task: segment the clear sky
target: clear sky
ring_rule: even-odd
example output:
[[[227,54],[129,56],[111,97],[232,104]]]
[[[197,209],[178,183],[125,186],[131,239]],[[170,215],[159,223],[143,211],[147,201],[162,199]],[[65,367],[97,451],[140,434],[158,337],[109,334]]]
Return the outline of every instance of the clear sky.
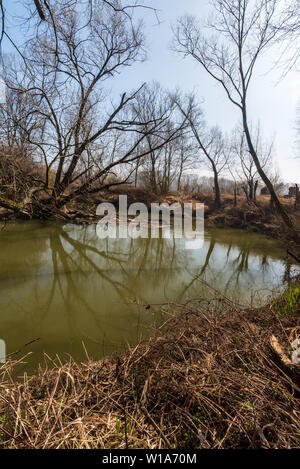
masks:
[[[165,87],[172,89],[178,87],[187,92],[195,90],[200,99],[203,99],[208,122],[211,126],[217,124],[226,132],[230,132],[237,122],[240,113],[232,104],[228,102],[221,88],[202,70],[200,65],[189,58],[184,59],[171,50],[170,45],[172,38],[172,25],[176,25],[176,19],[185,13],[194,14],[199,18],[205,18],[209,10],[208,0],[144,0],[145,3],[158,9],[159,24],[152,10],[139,10],[136,16],[143,17],[145,24],[145,30],[148,46],[148,58],[146,62],[137,64],[122,73],[113,86],[113,90],[121,92],[125,90],[134,88],[142,82],[158,81]],[[282,70],[274,66],[279,51],[268,52],[260,64],[253,80],[250,92],[249,106],[250,116],[254,124],[259,120],[262,126],[264,134],[268,141],[275,140],[275,162],[285,182],[300,182],[300,158],[297,159],[295,124],[297,106],[300,100],[300,72],[290,72],[286,77],[282,78]],[[11,13],[19,12],[16,0],[6,0]]]

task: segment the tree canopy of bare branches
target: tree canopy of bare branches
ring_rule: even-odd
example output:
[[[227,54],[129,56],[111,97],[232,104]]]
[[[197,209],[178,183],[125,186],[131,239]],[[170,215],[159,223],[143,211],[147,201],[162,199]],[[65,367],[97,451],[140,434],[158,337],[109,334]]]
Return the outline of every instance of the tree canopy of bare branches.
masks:
[[[205,120],[204,113],[200,106],[196,103],[196,99],[194,95],[190,95],[182,99],[178,94],[173,96],[174,101],[189,124],[192,136],[193,136],[197,144],[198,156],[198,162],[203,162],[203,158],[206,163],[213,172],[214,182],[214,189],[215,197],[214,204],[215,208],[220,208],[221,204],[221,196],[219,180],[219,176],[226,166],[228,162],[229,154],[226,150],[225,140],[220,128],[216,127],[208,128],[207,124]]]
[[[285,73],[293,69],[299,70],[300,50],[300,0],[288,0],[282,3],[284,4],[281,14],[275,23],[274,28],[283,47],[281,61],[285,69]]]
[[[132,66],[136,61],[143,60],[145,55],[144,40],[141,23],[135,23],[129,14],[124,15],[120,2],[95,2],[90,16],[90,1],[81,2],[79,12],[76,1],[68,5],[65,0],[58,0],[50,2],[55,15],[47,14],[43,25],[22,51],[22,59],[14,66],[10,66],[11,58],[4,58],[2,70],[9,92],[27,103],[27,109],[22,118],[15,118],[14,123],[25,138],[27,143],[43,161],[45,166],[45,175],[33,192],[47,192],[49,201],[54,201],[57,208],[82,193],[95,192],[109,186],[108,178],[117,167],[129,168],[131,164],[155,150],[159,150],[178,136],[182,123],[170,124],[170,119],[173,112],[172,107],[159,109],[149,117],[143,115],[137,104],[140,93],[146,87],[143,83],[138,89],[124,91],[119,97],[111,96],[109,90],[109,82],[117,78],[124,68]],[[156,139],[151,149],[142,144],[151,136]],[[149,108],[151,99],[144,92],[144,105]],[[39,125],[28,125],[33,119]]]
[[[230,152],[234,158],[235,162],[235,167],[230,170],[230,172],[234,179],[241,186],[249,201],[255,201],[257,191],[260,181],[260,177],[256,166],[253,159],[250,154],[243,129],[240,126],[233,130],[230,146]],[[260,156],[260,162],[264,171],[268,173],[272,162],[273,142],[270,144],[264,142],[260,125],[258,124],[252,133],[255,150]]]

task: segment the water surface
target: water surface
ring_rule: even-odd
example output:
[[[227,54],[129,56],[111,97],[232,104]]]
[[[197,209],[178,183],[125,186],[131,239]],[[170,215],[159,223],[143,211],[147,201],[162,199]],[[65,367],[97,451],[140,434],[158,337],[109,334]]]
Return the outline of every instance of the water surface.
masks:
[[[220,229],[206,230],[204,246],[200,249],[185,249],[184,239],[144,239],[98,240],[95,226],[66,225],[50,222],[27,221],[7,224],[0,234],[0,337],[6,341],[8,353],[15,352],[31,341],[39,339],[22,350],[21,354],[32,352],[26,369],[31,370],[35,368],[45,352],[52,357],[58,354],[64,360],[69,353],[77,360],[86,360],[83,342],[90,357],[96,359],[129,344],[135,344],[160,317],[155,307],[147,308],[143,305],[163,303],[170,300],[182,302],[192,298],[217,295],[208,285],[240,304],[260,304],[283,282],[288,280],[293,266],[286,264],[284,249],[278,242],[257,234],[231,229]]]

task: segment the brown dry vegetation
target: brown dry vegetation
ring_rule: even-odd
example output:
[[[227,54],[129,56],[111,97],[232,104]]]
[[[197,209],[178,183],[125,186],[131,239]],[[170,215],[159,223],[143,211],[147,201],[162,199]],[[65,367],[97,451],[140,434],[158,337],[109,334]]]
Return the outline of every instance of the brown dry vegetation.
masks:
[[[34,183],[41,176],[42,170],[41,166],[36,163],[30,154],[29,154],[24,157],[24,150],[20,149],[13,149],[0,144],[0,193],[7,197],[13,199],[16,203],[25,199]]]
[[[195,208],[195,203],[204,203],[205,207],[205,217],[207,226],[230,227],[244,229],[255,232],[261,233],[274,238],[288,240],[290,248],[295,254],[300,255],[300,246],[296,246],[291,240],[290,233],[278,214],[270,204],[270,196],[258,196],[256,202],[250,202],[243,196],[238,196],[236,206],[234,203],[234,197],[230,194],[223,194],[222,199],[222,205],[217,211],[214,207],[214,198],[213,194],[195,193],[187,193],[175,191],[163,196],[158,196],[140,188],[134,188],[130,186],[123,186],[114,190],[102,192],[90,198],[85,197],[72,202],[67,209],[68,216],[79,218],[81,223],[84,222],[91,223],[95,218],[96,208],[99,203],[108,201],[118,207],[118,198],[120,194],[125,194],[128,198],[128,204],[136,202],[143,202],[150,208],[151,203],[156,202],[166,202],[170,204],[177,202],[184,203],[192,203]],[[293,222],[295,229],[300,233],[300,204],[296,209],[294,206],[294,200],[290,198],[281,198],[280,201]]]
[[[217,210],[214,207],[214,198],[213,194],[197,193],[188,193],[173,191],[166,195],[158,196],[140,188],[135,188],[128,186],[122,186],[122,187],[111,191],[101,192],[96,196],[90,198],[84,197],[82,200],[78,199],[68,206],[72,210],[82,212],[82,216],[87,215],[94,216],[97,204],[101,202],[111,202],[117,206],[119,194],[125,194],[128,198],[128,204],[136,202],[141,202],[146,204],[150,208],[151,203],[156,202],[166,202],[171,204],[176,202],[185,203],[205,203],[205,217],[210,222],[215,224],[248,229],[261,232],[272,235],[277,236],[278,232],[278,227],[283,226],[279,216],[271,206],[269,196],[258,196],[256,202],[248,202],[244,196],[237,196],[237,206],[234,205],[234,197],[230,194],[223,194],[221,208]],[[280,201],[295,223],[296,227],[300,229],[300,204],[295,210],[294,205],[294,200],[290,198],[281,198]]]
[[[150,210],[151,202],[166,202],[170,204],[177,202],[184,203],[192,203],[195,208],[195,203],[204,203],[205,209],[205,220],[206,226],[229,227],[243,229],[264,234],[270,237],[286,241],[289,250],[300,260],[300,246],[291,240],[291,234],[276,211],[270,204],[270,196],[258,196],[256,202],[250,202],[243,196],[238,196],[236,206],[232,194],[222,194],[222,206],[215,210],[213,194],[197,193],[187,193],[176,191],[171,191],[166,195],[158,196],[142,188],[137,188],[127,185],[123,185],[117,188],[100,192],[96,194],[78,197],[70,202],[61,210],[54,210],[51,218],[64,220],[67,222],[83,224],[96,223],[98,219],[96,212],[98,204],[104,202],[111,202],[118,208],[119,195],[127,195],[129,204],[136,202],[144,202]],[[300,205],[295,208],[293,198],[282,198],[280,200],[291,219],[296,230],[300,234]],[[18,218],[24,218],[24,215],[0,208],[0,221],[14,220]]]
[[[288,236],[288,232],[276,211],[270,204],[270,196],[258,196],[256,201],[249,201],[243,196],[238,196],[236,206],[234,203],[234,197],[230,194],[222,194],[222,206],[218,209],[214,209],[214,197],[213,193],[186,192],[178,191],[171,191],[166,195],[159,196],[141,187],[136,188],[129,185],[123,185],[113,189],[99,192],[95,194],[87,194],[80,196],[66,204],[63,213],[66,219],[70,221],[74,221],[79,219],[83,222],[92,222],[96,220],[96,209],[98,204],[102,202],[110,202],[118,207],[118,198],[121,194],[127,195],[129,204],[136,202],[140,202],[145,203],[149,209],[152,202],[166,202],[171,204],[175,202],[186,203],[192,202],[194,206],[198,202],[205,204],[205,217],[209,224],[241,228],[263,233],[277,238],[279,234]],[[296,229],[300,232],[300,205],[295,209],[293,198],[280,198],[281,203],[293,221]],[[4,209],[0,209],[0,220],[5,220],[18,218],[18,214]],[[53,219],[57,214],[54,211]]]
[[[35,376],[18,381],[11,376],[18,363],[8,363],[2,368],[0,389],[1,445],[5,448],[208,448],[300,448],[300,367],[291,363],[291,343],[300,336],[300,311],[299,294],[291,312],[285,295],[273,304],[254,310],[240,310],[223,298],[216,300],[220,314],[212,314],[216,303],[203,300],[183,305],[168,305],[163,307],[166,319],[150,341],[118,356],[97,362],[77,365],[71,361],[63,364],[58,362],[53,370],[42,370]]]
[[[209,217],[210,222],[215,224],[247,229],[251,231],[260,232],[278,238],[279,234],[288,236],[288,232],[274,208],[270,206],[270,201],[268,196],[258,196],[256,203],[248,203],[244,197],[238,197],[237,206],[233,205],[233,197],[229,195],[224,195],[223,208],[216,213],[212,213]],[[299,218],[300,216],[300,207],[294,208],[294,201],[290,199],[281,198],[280,201],[291,218],[298,232],[300,228]]]

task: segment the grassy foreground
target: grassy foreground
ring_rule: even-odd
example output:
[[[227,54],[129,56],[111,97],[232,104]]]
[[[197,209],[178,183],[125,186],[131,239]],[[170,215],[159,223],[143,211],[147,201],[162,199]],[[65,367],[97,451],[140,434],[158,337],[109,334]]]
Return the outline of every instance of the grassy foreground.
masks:
[[[121,355],[101,361],[78,365],[70,361],[50,370],[40,370],[36,376],[23,378],[22,382],[13,379],[12,372],[17,363],[8,363],[0,369],[0,439],[2,448],[156,448],[300,448],[300,366],[291,362],[291,343],[300,336],[300,286],[296,283],[273,304],[260,309],[239,310],[223,298],[212,301],[202,300],[184,305],[169,305],[164,308],[166,320],[151,340]],[[221,313],[213,314],[216,304]]]

